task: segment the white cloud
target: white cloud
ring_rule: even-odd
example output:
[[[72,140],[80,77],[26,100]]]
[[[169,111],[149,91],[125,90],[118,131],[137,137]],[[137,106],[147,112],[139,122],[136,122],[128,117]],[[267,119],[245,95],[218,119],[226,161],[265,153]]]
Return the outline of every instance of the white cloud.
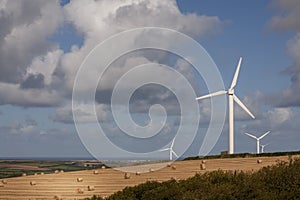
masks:
[[[93,47],[113,34],[136,27],[153,26],[171,28],[196,37],[202,36],[206,34],[214,33],[221,28],[222,23],[219,17],[181,13],[175,1],[143,0],[120,0],[114,1],[74,0],[61,8],[58,1],[47,1],[31,0],[26,2],[5,1],[1,2],[0,22],[1,20],[0,41],[0,104],[9,104],[27,107],[34,106],[54,106],[59,104],[62,99],[70,100],[75,76],[82,61]],[[65,53],[48,39],[64,22],[71,23],[83,37],[83,43],[82,47],[73,46],[70,53]],[[143,63],[155,62],[155,59],[149,59],[149,55],[141,53],[124,60],[126,66],[113,68],[104,79],[103,90],[112,90],[114,80],[133,66]],[[70,113],[66,115],[67,110],[63,110],[62,114],[58,112],[55,118],[59,121],[71,122]],[[184,63],[177,63],[175,68],[191,79],[192,72],[183,67]],[[158,98],[165,100],[170,95],[166,93],[159,93]],[[156,61],[166,57],[159,55]],[[88,86],[90,79],[86,76],[86,83]],[[140,76],[147,76],[147,73]],[[61,106],[58,110],[62,110]]]
[[[20,85],[7,83],[1,83],[0,81],[0,104],[8,104],[20,106],[25,107],[32,106],[41,107],[58,105],[61,102],[62,98],[56,91],[45,89],[46,88],[40,89],[24,89],[20,88]]]
[[[292,31],[296,33],[295,37],[289,40],[287,44],[287,48],[289,54],[293,60],[293,64],[284,71],[291,77],[291,85],[278,93],[269,97],[269,102],[272,102],[275,106],[286,107],[295,106],[300,107],[300,93],[298,92],[300,89],[300,24],[298,19],[300,18],[300,1],[296,0],[276,0],[272,3],[279,9],[279,14],[273,17],[270,23],[271,23],[272,27],[278,30],[283,31]]]
[[[27,77],[31,74],[42,74],[45,78],[45,83],[46,85],[50,85],[52,82],[52,75],[54,71],[58,64],[60,58],[63,53],[63,51],[59,50],[53,50],[55,51],[50,51],[45,55],[35,57],[32,62],[27,71],[27,73],[25,77]]]
[[[0,14],[1,27],[0,34],[0,81],[16,83],[20,82],[26,73],[27,68],[36,56],[40,56],[57,47],[46,38],[51,36],[61,23],[63,20],[61,9],[57,1],[47,1],[31,0],[29,1],[6,1],[2,3]]]
[[[281,132],[283,131],[288,132],[297,130],[297,126],[299,128],[300,126],[295,122],[295,118],[299,115],[299,113],[290,108],[273,108],[265,112],[263,112],[260,118],[249,122],[248,124],[244,124],[241,129],[248,130],[256,130],[254,131],[261,130],[269,130],[277,132]],[[296,127],[295,128],[295,123],[296,125],[297,124]]]
[[[81,62],[91,49],[107,38],[119,32],[133,28],[152,26],[171,28],[197,37],[206,34],[214,32],[219,29],[222,23],[218,17],[201,16],[194,14],[182,14],[177,7],[175,0],[169,1],[162,1],[156,0],[152,1],[148,0],[147,1],[137,0],[112,1],[74,0],[64,7],[65,14],[67,18],[84,37],[84,44],[80,49],[65,55],[62,58],[60,72],[64,77],[65,88],[70,91],[73,87],[74,78]],[[89,83],[88,76],[86,83]],[[108,51],[107,53],[113,53]],[[108,80],[110,79],[108,75]]]

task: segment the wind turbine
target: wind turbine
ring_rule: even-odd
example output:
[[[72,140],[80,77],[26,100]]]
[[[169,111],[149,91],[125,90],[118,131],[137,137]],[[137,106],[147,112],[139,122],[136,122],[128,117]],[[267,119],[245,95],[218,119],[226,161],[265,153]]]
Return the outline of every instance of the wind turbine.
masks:
[[[247,133],[244,133],[250,137],[254,138],[255,140],[256,138],[257,150],[257,154],[261,153],[260,152],[260,140],[270,133],[270,131],[267,132],[262,135],[263,136],[257,137],[251,134]]]
[[[229,154],[233,154],[234,152],[234,101],[244,110],[254,119],[256,118],[241,101],[235,94],[235,92],[234,90],[237,83],[239,73],[242,60],[242,57],[240,57],[234,76],[230,87],[227,91],[225,90],[223,90],[206,95],[199,97],[196,98],[196,100],[199,100],[207,98],[216,96],[221,95],[227,94],[228,96],[228,105],[229,109],[228,113],[229,119],[228,125],[229,123]]]
[[[171,162],[173,159],[173,153],[178,159],[178,156],[173,149],[174,143],[176,137],[173,138],[175,139],[173,139],[171,144],[170,147],[165,149],[159,150],[161,152],[165,151],[169,151],[169,158]]]
[[[261,153],[264,153],[264,148],[270,144],[271,143],[268,143],[264,145],[260,145],[261,149]]]

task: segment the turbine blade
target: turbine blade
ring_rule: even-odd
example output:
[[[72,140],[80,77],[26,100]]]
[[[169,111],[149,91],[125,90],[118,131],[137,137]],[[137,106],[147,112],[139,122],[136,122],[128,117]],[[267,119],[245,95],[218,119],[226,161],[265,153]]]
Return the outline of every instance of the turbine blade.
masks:
[[[223,90],[209,94],[199,97],[196,98],[196,100],[199,100],[212,97],[220,95],[227,94],[227,91]]]
[[[169,148],[165,149],[162,149],[158,151],[160,152],[169,151]]]
[[[261,139],[263,138],[270,133],[270,131],[267,132],[258,138]]]
[[[248,136],[253,138],[257,140],[258,138],[255,136],[248,133],[243,133],[247,135],[248,135]]]
[[[172,153],[178,158],[179,157],[172,149]]]
[[[170,148],[172,149],[176,138],[176,135],[172,141]]]
[[[270,145],[270,143],[266,143],[268,144],[260,145],[261,147],[265,147],[269,145]]]
[[[254,119],[255,119],[255,117],[249,110],[241,101],[236,95],[233,95],[233,98],[238,105],[244,110]]]
[[[240,57],[236,70],[233,78],[232,83],[230,87],[230,89],[233,89],[236,85],[239,73],[242,60],[242,57]]]

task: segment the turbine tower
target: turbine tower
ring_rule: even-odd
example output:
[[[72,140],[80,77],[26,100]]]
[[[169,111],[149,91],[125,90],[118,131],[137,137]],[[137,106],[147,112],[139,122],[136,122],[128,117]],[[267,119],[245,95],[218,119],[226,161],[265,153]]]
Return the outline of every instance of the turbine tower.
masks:
[[[169,151],[169,158],[171,162],[173,159],[173,153],[178,159],[178,156],[173,149],[174,143],[176,137],[173,138],[175,139],[173,139],[171,144],[170,147],[165,149],[159,150],[161,152],[165,151]]]
[[[264,148],[270,144],[271,143],[268,143],[264,145],[260,145],[261,149],[261,153],[264,153]]]
[[[255,139],[256,139],[257,153],[258,155],[260,152],[260,140],[270,133],[270,131],[267,132],[262,135],[263,136],[257,137],[251,134],[247,133],[244,133],[250,137],[254,138]],[[262,150],[263,152],[263,149]]]
[[[234,76],[230,87],[227,91],[225,90],[223,90],[206,95],[199,97],[196,98],[196,100],[199,100],[207,98],[216,96],[221,95],[227,94],[228,96],[228,104],[229,110],[228,112],[229,120],[228,124],[229,128],[229,154],[233,154],[234,152],[234,101],[244,110],[254,119],[256,118],[241,101],[235,94],[235,90],[234,90],[237,83],[239,73],[242,60],[242,57],[240,57]]]

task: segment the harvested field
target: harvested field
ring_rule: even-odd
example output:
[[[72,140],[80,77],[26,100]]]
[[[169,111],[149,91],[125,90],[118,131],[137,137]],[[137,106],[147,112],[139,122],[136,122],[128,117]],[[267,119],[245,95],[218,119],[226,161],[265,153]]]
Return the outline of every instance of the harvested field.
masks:
[[[165,181],[171,179],[185,179],[192,176],[196,173],[204,173],[207,171],[211,171],[220,169],[225,170],[241,170],[248,171],[257,170],[264,166],[276,164],[277,160],[284,161],[288,161],[288,156],[283,156],[279,157],[260,157],[261,163],[257,163],[257,158],[244,158],[216,159],[206,160],[205,165],[207,169],[203,170],[200,169],[201,160],[183,161],[177,161],[171,165],[176,166],[176,170],[172,169],[172,167],[167,167],[167,163],[163,163],[166,167],[150,173],[142,173],[136,175],[137,171],[141,172],[145,171],[149,171],[149,168],[153,169],[157,168],[157,164],[128,167],[126,169],[133,172],[130,177],[130,179],[124,179],[124,172],[113,169],[98,169],[98,174],[94,174],[94,170],[88,170],[73,172],[69,172],[54,174],[50,174],[12,178],[6,179],[8,183],[0,187],[0,199],[54,199],[55,196],[59,196],[63,199],[82,199],[94,195],[107,196],[128,186],[133,186],[148,181]],[[82,178],[83,182],[77,182],[78,177]],[[29,182],[35,182],[34,186],[30,185]],[[81,192],[77,192],[79,188]]]

